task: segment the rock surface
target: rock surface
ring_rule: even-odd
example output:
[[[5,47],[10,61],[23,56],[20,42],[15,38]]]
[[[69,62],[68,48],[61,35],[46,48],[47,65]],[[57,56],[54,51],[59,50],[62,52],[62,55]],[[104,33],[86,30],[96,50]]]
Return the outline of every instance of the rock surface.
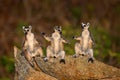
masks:
[[[66,64],[62,64],[62,63],[60,64],[58,59],[56,59],[50,62],[44,62],[42,58],[36,57],[35,59],[37,63],[39,66],[40,70],[38,71],[37,71],[33,68],[32,68],[24,57],[25,56],[21,56],[21,52],[18,48],[14,47],[15,66],[15,80],[73,80],[90,79],[94,79],[111,80],[120,80],[120,69],[118,69],[114,67],[110,66],[96,60],[95,61],[94,63],[88,63],[87,60],[87,56],[75,58],[72,58],[72,56],[66,56]]]

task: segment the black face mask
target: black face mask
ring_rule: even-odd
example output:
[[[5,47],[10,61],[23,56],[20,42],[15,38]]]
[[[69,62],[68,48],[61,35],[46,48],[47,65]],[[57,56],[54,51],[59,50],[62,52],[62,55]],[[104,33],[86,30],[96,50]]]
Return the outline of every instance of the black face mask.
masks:
[[[58,32],[62,35],[62,31]]]
[[[26,31],[24,31],[24,33],[26,36],[28,32]]]
[[[82,27],[83,30],[86,26],[87,25],[85,25],[80,27]]]
[[[24,29],[25,36],[29,31],[29,29],[25,30]]]

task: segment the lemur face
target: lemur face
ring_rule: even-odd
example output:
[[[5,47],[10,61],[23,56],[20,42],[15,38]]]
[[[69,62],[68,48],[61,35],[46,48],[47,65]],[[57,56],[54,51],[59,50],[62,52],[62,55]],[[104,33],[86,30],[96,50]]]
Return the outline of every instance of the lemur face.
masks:
[[[32,26],[23,26],[23,30],[26,35],[28,32],[31,32]]]
[[[88,23],[86,24],[82,23],[82,29],[85,30],[83,29],[88,29],[90,24]]]
[[[61,26],[56,26],[55,25],[54,30],[60,33],[61,35],[62,33],[62,31]]]

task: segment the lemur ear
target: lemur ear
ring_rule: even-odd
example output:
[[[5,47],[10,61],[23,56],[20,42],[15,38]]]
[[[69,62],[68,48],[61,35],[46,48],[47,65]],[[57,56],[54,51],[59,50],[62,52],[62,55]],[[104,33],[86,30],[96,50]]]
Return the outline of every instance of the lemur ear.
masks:
[[[85,25],[82,21],[82,28],[86,27],[86,23]]]
[[[58,28],[58,26],[56,26],[55,25],[54,30],[57,30]]]
[[[25,26],[22,27],[24,31],[25,27]]]
[[[33,26],[29,25],[29,28],[32,29],[32,27]]]
[[[83,28],[86,24],[84,24],[83,21],[81,24]]]
[[[87,25],[88,26],[91,24],[88,22]]]
[[[58,27],[61,29],[61,26]]]
[[[88,22],[86,26],[89,28],[90,23]]]

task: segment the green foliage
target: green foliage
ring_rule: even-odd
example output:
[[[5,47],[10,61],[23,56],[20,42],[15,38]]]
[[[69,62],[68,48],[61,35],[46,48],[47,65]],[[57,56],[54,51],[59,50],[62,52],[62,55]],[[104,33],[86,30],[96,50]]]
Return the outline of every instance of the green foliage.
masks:
[[[116,57],[119,65],[120,63],[120,53],[115,53],[117,54]]]
[[[80,6],[74,6],[76,7],[72,7],[71,10],[72,16],[77,19],[81,17],[81,13],[82,13]]]
[[[5,70],[10,73],[14,72],[14,59],[6,56],[2,56],[0,59],[0,63],[1,63],[4,68],[5,66]]]
[[[24,33],[22,27],[28,25],[28,24],[22,21],[20,21],[18,25],[19,26],[17,26],[15,31],[16,31],[17,36],[22,37],[23,37]],[[19,43],[15,43],[14,41],[14,45],[18,47],[19,48],[21,48],[21,43],[23,42]]]
[[[87,7],[89,11],[90,12],[94,12],[95,8],[93,4],[89,3],[87,6]]]
[[[104,53],[104,55],[110,53],[108,52],[111,47],[112,42],[110,36],[107,32],[108,31],[106,31],[102,28],[98,26],[97,28],[91,27],[90,30],[95,40],[95,49],[98,50],[102,50],[98,52],[102,52],[100,54]],[[96,53],[95,52],[95,54],[96,54]],[[98,53],[97,52],[97,54],[98,54]]]
[[[74,47],[74,43],[75,45],[76,40],[75,40],[71,37],[75,36],[79,36],[80,34],[81,28],[77,29],[79,28],[75,26],[65,26],[65,28],[64,26],[62,30],[64,31],[62,31],[63,35],[65,38],[70,44],[66,44],[65,47],[66,54],[72,55],[75,54]]]
[[[45,56],[46,54],[46,48],[42,47],[43,53]]]
[[[1,78],[0,79],[1,80],[11,80],[9,78],[5,77]]]
[[[120,5],[119,5],[114,8],[115,10],[115,12],[120,13]]]
[[[23,32],[22,27],[23,26],[27,25],[27,23],[21,21],[21,23],[20,21],[16,29],[17,30],[15,30],[18,36],[23,36]]]

